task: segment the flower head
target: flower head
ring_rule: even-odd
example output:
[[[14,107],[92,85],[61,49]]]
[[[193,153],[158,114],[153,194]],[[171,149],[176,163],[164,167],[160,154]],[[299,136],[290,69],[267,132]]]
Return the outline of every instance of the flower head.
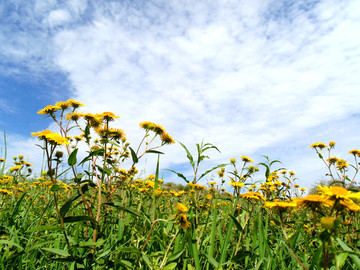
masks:
[[[311,145],[308,147],[313,148],[318,148],[322,149],[327,147],[327,145],[323,143],[315,143]]]
[[[57,110],[62,109],[59,106],[49,105],[44,108],[38,111],[38,114],[42,115],[49,114],[51,115],[52,114],[56,112]]]
[[[243,162],[247,163],[248,162],[253,163],[253,159],[252,161],[249,157],[245,156],[240,156],[240,158],[241,158]]]

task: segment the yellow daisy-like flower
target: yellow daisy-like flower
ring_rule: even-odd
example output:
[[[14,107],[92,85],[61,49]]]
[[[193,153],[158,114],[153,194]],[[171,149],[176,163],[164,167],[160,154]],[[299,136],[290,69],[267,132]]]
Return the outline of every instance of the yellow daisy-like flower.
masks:
[[[236,159],[235,158],[231,158],[230,161],[233,165],[234,164],[236,163]]]
[[[42,115],[51,114],[55,113],[57,110],[62,109],[59,106],[49,105],[44,108],[38,111],[38,114]]]
[[[330,140],[329,145],[332,149],[334,147],[336,143],[334,141],[331,141]]]
[[[16,166],[10,168],[10,172],[17,171],[21,169],[23,167],[20,165]]]
[[[356,149],[352,149],[354,150],[349,151],[349,154],[356,155],[360,154],[360,150]]]
[[[295,201],[298,206],[306,208],[315,209],[319,208],[322,206],[327,206],[332,205],[332,203],[322,196],[314,194],[312,194],[302,198],[296,198]]]
[[[70,102],[66,101],[59,101],[61,102],[56,102],[56,103],[55,105],[59,107],[63,110],[65,110],[71,106]]]
[[[175,142],[175,141],[167,132],[163,132],[160,137],[161,140],[163,144],[174,144]]]
[[[360,192],[354,193],[353,193],[345,188],[344,187],[334,186],[329,187],[325,186],[318,186],[318,188],[321,194],[327,198],[331,200],[334,200],[338,199],[343,200],[351,198],[360,198]]]
[[[246,184],[243,183],[235,182],[229,182],[231,183],[227,183],[235,188],[240,188],[244,186]]]
[[[360,210],[360,206],[350,199],[344,199],[346,200],[341,200],[340,203],[340,207],[342,207],[350,211],[355,212],[359,212]]]
[[[120,117],[118,115],[117,117],[114,113],[110,112],[102,112],[104,113],[100,114],[101,118],[105,121],[110,122],[108,121],[113,121],[115,119]]]
[[[240,156],[240,158],[241,158],[243,162],[247,163],[248,162],[253,163],[253,160],[246,156]]]
[[[273,208],[281,211],[283,210],[287,210],[287,209],[296,207],[298,205],[295,202],[291,201],[292,202],[275,201],[267,201],[264,206],[268,208]]]
[[[177,211],[180,213],[184,213],[188,212],[188,208],[183,204],[182,203],[178,203],[177,206]]]
[[[65,145],[69,144],[68,139],[64,137],[63,138],[60,134],[56,133],[50,133],[44,136],[46,137],[46,138],[50,143],[58,145]]]
[[[0,193],[10,195],[12,194],[12,192],[6,189],[0,189]]]
[[[186,216],[184,214],[180,214],[178,217],[179,225],[180,223],[180,228],[184,229],[188,229],[191,225],[188,221]]]
[[[70,103],[71,106],[75,109],[81,106],[83,106],[85,105],[81,103],[72,99],[68,99],[67,102]]]
[[[36,132],[38,133],[32,132],[31,135],[34,136],[38,136],[38,139],[43,140],[41,139],[45,139],[47,134],[51,134],[52,132],[49,130],[43,130],[45,131]]]
[[[341,169],[345,168],[350,164],[348,163],[347,162],[347,161],[343,159],[338,159],[336,165],[337,168]]]
[[[205,197],[206,200],[208,200],[212,199],[212,195],[211,194],[207,194]]]
[[[327,145],[323,143],[315,143],[311,145],[308,147],[313,148],[318,148],[322,149],[327,147]]]
[[[338,160],[338,158],[336,157],[329,157],[326,161],[330,163],[331,164],[335,164]]]
[[[68,120],[77,121],[82,117],[85,115],[82,113],[80,113],[75,111],[75,112],[65,114],[67,115],[64,117]]]
[[[245,193],[240,196],[246,199],[262,200],[266,201],[264,200],[266,200],[264,196],[261,194],[257,192],[247,192],[249,193]]]

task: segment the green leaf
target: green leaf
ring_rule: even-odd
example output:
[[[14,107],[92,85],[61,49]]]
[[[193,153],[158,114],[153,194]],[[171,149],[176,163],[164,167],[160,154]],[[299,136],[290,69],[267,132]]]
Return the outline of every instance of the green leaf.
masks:
[[[0,240],[0,244],[6,244],[10,246],[14,246],[17,247],[20,252],[24,250],[24,248],[23,248],[18,244],[12,241],[6,240]]]
[[[353,254],[349,254],[349,256],[355,264],[356,265],[359,270],[360,268],[360,259],[358,255]],[[353,250],[344,243],[340,238],[336,238],[336,240],[340,245],[344,251],[354,252],[353,251]]]
[[[93,218],[86,216],[69,216],[64,218],[64,223],[71,223],[85,221],[89,221],[93,223],[97,223],[96,222]]]
[[[61,207],[60,211],[60,215],[63,217],[65,217],[73,202],[81,196],[80,194],[78,195],[77,195],[71,198]]]
[[[164,153],[159,151],[153,150],[147,150],[146,153],[151,153],[160,154],[164,154]]]
[[[229,215],[233,221],[237,229],[241,232],[243,231],[243,229],[241,225],[238,221],[233,215],[229,214]]]
[[[179,141],[180,145],[184,148],[187,154],[187,158],[188,158],[193,168],[195,168],[195,164],[193,158],[191,154],[184,144]]]
[[[91,240],[83,242],[81,242],[79,243],[79,247],[85,247],[100,246],[104,244],[105,240],[104,239],[101,239],[97,240],[97,242],[94,242]]]
[[[185,180],[188,184],[189,182],[184,175],[173,170],[167,169],[165,170],[170,171],[178,175],[178,177],[183,178],[181,179]]]
[[[112,206],[117,208],[125,212],[132,214],[136,216],[141,217],[141,215],[130,209],[125,207],[119,202],[111,202],[109,203],[103,203],[106,205]]]
[[[131,154],[133,162],[134,163],[138,163],[138,158],[134,150],[130,147],[129,147]]]
[[[202,254],[206,256],[208,260],[215,268],[216,270],[219,266],[219,263],[211,256],[207,254]]]
[[[175,262],[173,263],[171,263],[167,265],[162,269],[166,270],[171,270],[176,269],[177,263]]]
[[[67,257],[71,255],[65,250],[63,250],[55,248],[42,248],[42,250],[47,251],[51,253],[52,253],[65,257]]]
[[[32,228],[26,231],[26,233],[32,232],[45,231],[60,231],[64,229],[60,226],[46,225],[44,226],[40,226]]]
[[[50,190],[53,192],[55,192],[61,189],[61,185],[56,184],[52,186]]]
[[[77,160],[76,156],[78,151],[78,148],[77,148],[73,150],[68,159],[68,164],[69,166],[73,166],[76,165]]]
[[[214,170],[219,168],[224,167],[229,164],[221,164],[219,165],[218,165],[209,170],[208,170],[201,175],[198,179],[198,181],[203,177]]]

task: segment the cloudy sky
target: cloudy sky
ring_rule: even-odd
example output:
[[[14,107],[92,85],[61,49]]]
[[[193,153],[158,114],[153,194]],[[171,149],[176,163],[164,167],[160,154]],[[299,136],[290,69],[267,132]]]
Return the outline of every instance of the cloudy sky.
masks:
[[[138,126],[139,121],[149,120],[163,125],[173,137],[195,151],[195,144],[203,140],[217,146],[222,153],[209,152],[211,159],[204,164],[203,170],[245,154],[257,163],[264,161],[263,154],[272,159],[280,159],[285,167],[295,172],[302,186],[308,187],[327,173],[324,166],[309,145],[315,142],[337,142],[334,155],[353,161],[347,151],[360,147],[360,76],[360,2],[355,0],[294,1],[268,0],[239,1],[231,0],[163,0],[126,1],[48,0],[13,0],[0,2],[0,129],[6,131],[9,156],[23,154],[32,163],[41,163],[41,153],[30,133],[48,128],[51,120],[36,114],[38,110],[57,101],[72,98],[85,104],[84,112],[96,112],[111,111],[121,116],[115,125],[124,129],[131,144],[135,146],[143,133]],[[186,175],[190,175],[185,154],[180,145],[176,144],[163,149],[166,154],[161,158],[161,167],[183,171]],[[146,170],[152,171],[154,157],[149,156]],[[0,149],[4,155],[4,143]]]

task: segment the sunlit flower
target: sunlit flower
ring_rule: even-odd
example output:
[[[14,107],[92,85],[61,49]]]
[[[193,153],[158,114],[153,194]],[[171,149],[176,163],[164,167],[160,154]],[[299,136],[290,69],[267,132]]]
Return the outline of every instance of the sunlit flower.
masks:
[[[208,200],[212,199],[212,195],[211,194],[207,194],[205,197],[206,200]]]
[[[180,213],[184,213],[188,212],[188,208],[183,204],[182,203],[178,203],[177,206],[177,211]]]
[[[318,188],[321,194],[329,199],[334,200],[338,199],[343,200],[351,198],[360,198],[360,192],[354,193],[353,193],[345,188],[344,187],[334,186],[329,187],[325,186],[318,186]]]
[[[12,194],[12,192],[6,189],[0,189],[0,193],[10,195]]]
[[[330,147],[333,148],[334,148],[334,147],[336,143],[334,141],[330,141],[329,144]]]
[[[235,158],[231,158],[230,161],[233,165],[234,164],[236,163],[236,159]]]
[[[62,108],[60,109],[65,110],[71,106],[70,102],[66,101],[59,101],[61,102],[56,102],[55,106],[56,104],[56,106]]]
[[[240,156],[240,158],[241,158],[243,162],[247,163],[248,162],[253,163],[253,159],[252,161],[249,157],[245,156]]]
[[[360,150],[356,149],[352,149],[354,150],[349,151],[349,154],[357,155],[360,154]]]
[[[81,106],[85,106],[83,104],[79,102],[72,99],[68,99],[67,102],[70,103],[71,106],[75,109]]]
[[[266,202],[265,203],[265,207],[272,208],[282,211],[287,210],[287,209],[296,207],[297,205],[296,203],[292,201],[292,202],[274,201],[268,201]]]
[[[342,169],[348,166],[349,165],[346,160],[342,159],[338,159],[336,165],[337,168]]]
[[[227,183],[235,188],[240,188],[244,186],[245,184],[244,183],[236,182],[229,182],[231,183]]]
[[[43,115],[48,114],[52,114],[56,112],[57,110],[62,109],[59,106],[49,105],[44,108],[38,111],[38,114]]]
[[[68,120],[77,121],[82,117],[85,115],[82,113],[77,112],[73,112],[71,113],[67,113],[65,117]]]
[[[175,141],[167,132],[163,132],[160,137],[161,140],[163,144],[174,144],[175,142]]]
[[[110,112],[102,112],[104,113],[100,114],[101,118],[105,121],[107,122],[112,121],[117,118],[119,118],[119,116],[116,116],[114,113]]]
[[[266,201],[265,200],[265,197],[261,194],[257,192],[247,192],[249,193],[245,193],[240,196],[246,199],[262,200]]]
[[[327,145],[323,143],[315,143],[311,145],[308,147],[313,148],[318,148],[322,149],[327,147]]]
[[[184,229],[188,229],[191,225],[188,221],[186,216],[184,214],[180,214],[177,219],[178,219],[180,226],[180,228]]]
[[[322,196],[314,194],[312,194],[302,198],[296,198],[295,201],[298,206],[306,208],[311,208],[309,209],[315,210],[323,206],[329,206],[329,203],[327,199]]]
[[[338,160],[338,158],[336,157],[329,157],[326,161],[330,163],[331,164],[335,164]]]

